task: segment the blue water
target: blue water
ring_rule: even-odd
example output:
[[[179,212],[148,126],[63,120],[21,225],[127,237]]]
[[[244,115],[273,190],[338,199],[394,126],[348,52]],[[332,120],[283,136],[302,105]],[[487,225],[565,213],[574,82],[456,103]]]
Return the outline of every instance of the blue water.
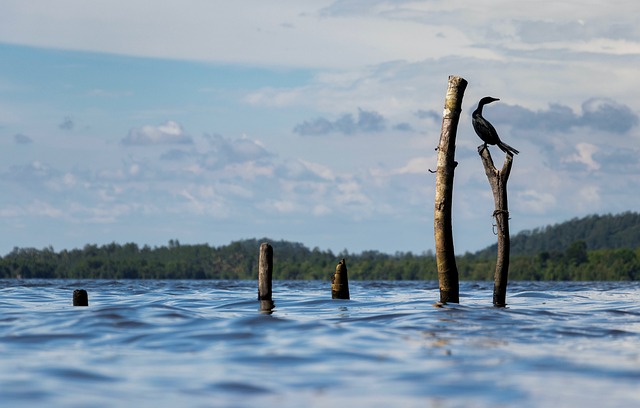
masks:
[[[510,283],[506,309],[492,308],[492,283],[461,283],[461,305],[432,306],[439,298],[437,282],[350,282],[352,301],[331,300],[329,282],[274,282],[275,309],[270,313],[259,312],[256,281],[62,281],[0,280],[0,407],[273,407],[640,407],[640,283]],[[81,287],[89,292],[89,307],[72,307],[72,291]]]

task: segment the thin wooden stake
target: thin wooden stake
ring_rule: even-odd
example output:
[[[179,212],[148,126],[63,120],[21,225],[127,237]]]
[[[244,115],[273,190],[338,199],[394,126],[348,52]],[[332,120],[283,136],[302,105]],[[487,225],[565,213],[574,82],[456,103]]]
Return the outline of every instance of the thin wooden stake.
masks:
[[[88,306],[88,295],[86,290],[82,289],[75,289],[73,293],[73,306]]]
[[[260,247],[258,280],[258,300],[263,301],[272,301],[272,284],[273,262],[273,247],[268,243],[262,243]]]
[[[332,299],[350,299],[349,287],[348,282],[348,275],[346,263],[345,259],[342,259],[336,267],[335,273],[332,279]]]
[[[510,249],[509,218],[507,195],[507,182],[512,167],[513,157],[510,153],[506,154],[505,160],[501,170],[496,169],[492,159],[488,148],[483,144],[478,147],[478,152],[482,160],[485,171],[494,196],[495,209],[493,215],[495,219],[498,239],[497,248],[497,257],[496,268],[494,276],[494,281],[493,304],[497,307],[505,307],[508,276]]]
[[[435,208],[434,213],[434,230],[436,255],[440,292],[440,303],[459,303],[459,279],[454,250],[451,215],[453,191],[454,170],[457,165],[455,158],[455,143],[459,119],[462,108],[462,99],[468,82],[460,77],[450,75],[445,101],[441,134],[438,149],[438,158],[436,174]]]

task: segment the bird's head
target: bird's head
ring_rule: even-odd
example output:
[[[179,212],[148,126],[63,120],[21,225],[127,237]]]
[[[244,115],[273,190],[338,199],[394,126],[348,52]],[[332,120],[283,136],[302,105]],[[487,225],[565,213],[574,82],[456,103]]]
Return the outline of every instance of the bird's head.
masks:
[[[478,105],[480,106],[484,106],[485,105],[499,100],[498,98],[490,97],[491,96],[487,96],[485,97],[484,97],[480,100]]]

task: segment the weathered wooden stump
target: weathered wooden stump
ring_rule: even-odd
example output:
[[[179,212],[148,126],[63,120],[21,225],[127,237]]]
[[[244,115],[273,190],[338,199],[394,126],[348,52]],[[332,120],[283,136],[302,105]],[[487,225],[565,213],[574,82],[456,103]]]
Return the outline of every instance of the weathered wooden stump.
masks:
[[[273,247],[268,243],[262,243],[260,247],[258,281],[258,300],[263,301],[272,301],[272,285],[273,263]]]
[[[507,182],[512,167],[513,155],[509,153],[506,154],[505,160],[501,170],[496,169],[492,159],[488,148],[484,145],[479,145],[478,151],[483,163],[484,169],[493,192],[495,208],[493,215],[495,219],[498,240],[497,245],[497,257],[496,268],[494,276],[494,283],[493,304],[497,307],[505,307],[508,276],[510,249],[509,218],[507,195]]]
[[[75,289],[73,293],[73,306],[88,306],[88,294],[86,290],[82,289]]]
[[[454,170],[457,165],[455,158],[455,144],[458,124],[462,107],[462,99],[468,82],[460,77],[450,76],[445,101],[440,141],[438,147],[438,157],[436,175],[435,204],[434,215],[434,229],[436,256],[440,293],[440,303],[459,303],[459,279],[454,250],[451,215],[453,191]]]
[[[350,299],[349,287],[348,282],[348,273],[345,259],[342,259],[336,267],[335,273],[332,278],[332,299]]]

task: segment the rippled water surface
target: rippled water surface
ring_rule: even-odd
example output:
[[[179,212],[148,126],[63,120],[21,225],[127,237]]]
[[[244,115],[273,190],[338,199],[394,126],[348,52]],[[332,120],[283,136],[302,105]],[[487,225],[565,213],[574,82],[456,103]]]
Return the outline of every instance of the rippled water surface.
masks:
[[[352,300],[332,300],[328,282],[274,282],[275,309],[270,314],[259,311],[256,282],[240,281],[60,281],[0,280],[0,407],[250,407],[263,406],[296,407],[640,407],[640,283],[535,283],[517,282],[510,284],[505,310],[491,307],[492,283],[461,283],[461,305],[432,306],[439,296],[436,282],[350,282]],[[81,287],[89,292],[89,307],[72,307],[72,291]]]

